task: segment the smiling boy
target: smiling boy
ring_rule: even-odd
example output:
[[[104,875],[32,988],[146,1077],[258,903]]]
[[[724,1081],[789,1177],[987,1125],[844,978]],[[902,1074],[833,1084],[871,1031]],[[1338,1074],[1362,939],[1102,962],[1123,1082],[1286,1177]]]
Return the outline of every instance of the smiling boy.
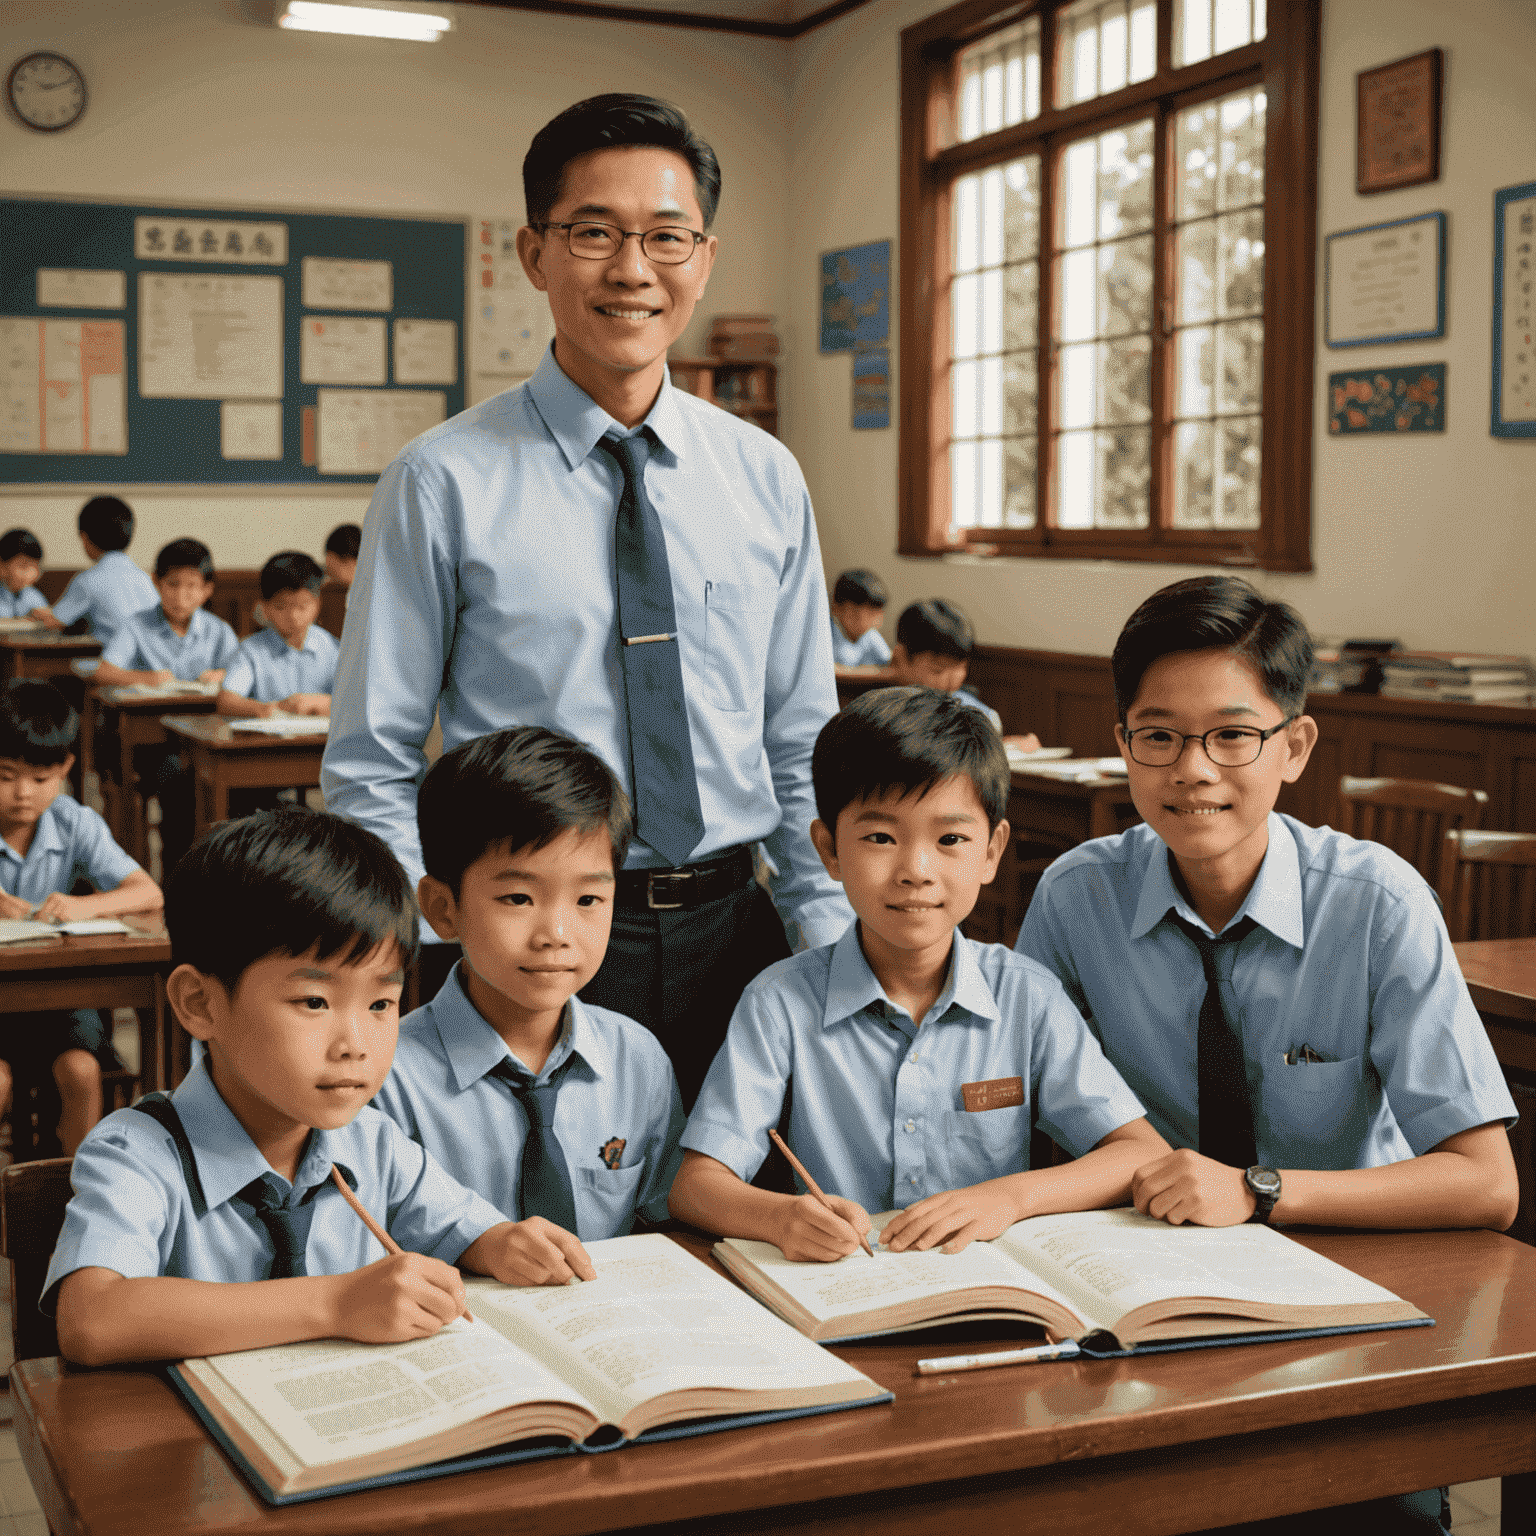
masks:
[[[1000,946],[975,945],[958,931],[1006,848],[1008,769],[1002,742],[981,717],[946,695],[922,688],[892,688],[864,694],[820,733],[813,768],[820,817],[811,832],[830,873],[843,884],[858,919],[836,944],[780,962],[747,987],[684,1134],[685,1160],[672,1192],[672,1214],[726,1236],[766,1239],[793,1259],[834,1260],[852,1252],[870,1225],[868,1212],[901,1208],[882,1236],[888,1247],[958,1251],[1029,1216],[1123,1203],[1135,1168],[1167,1150],[1053,978]],[[788,1143],[835,1205],[750,1187],[789,1095]],[[1029,1170],[1029,1138],[1037,1123],[1078,1157],[1062,1167]]]

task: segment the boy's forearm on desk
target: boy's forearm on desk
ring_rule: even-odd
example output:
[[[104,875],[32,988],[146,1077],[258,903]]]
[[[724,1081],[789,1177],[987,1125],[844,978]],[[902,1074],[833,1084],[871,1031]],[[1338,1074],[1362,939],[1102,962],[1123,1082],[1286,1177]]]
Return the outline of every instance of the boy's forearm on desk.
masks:
[[[1136,1169],[1170,1151],[1162,1137],[1143,1119],[1113,1131],[1087,1153],[1071,1162],[1012,1176],[1021,1181],[1021,1219],[1039,1215],[1112,1207],[1131,1203],[1131,1182]]]
[[[733,1236],[776,1242],[785,1203],[794,1197],[754,1188],[717,1160],[691,1150],[685,1152],[683,1164],[673,1184],[668,1202],[671,1215],[706,1230]]]
[[[219,715],[242,717],[267,717],[276,709],[274,705],[262,703],[231,691],[222,687],[216,701],[216,710]]]

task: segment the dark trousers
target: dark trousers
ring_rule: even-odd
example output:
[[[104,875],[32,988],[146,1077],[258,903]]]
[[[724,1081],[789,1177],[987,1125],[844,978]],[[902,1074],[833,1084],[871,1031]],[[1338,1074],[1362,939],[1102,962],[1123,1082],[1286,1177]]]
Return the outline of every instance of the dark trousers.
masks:
[[[1394,1497],[1334,1507],[1209,1531],[1204,1536],[1441,1536],[1452,1528],[1447,1489],[1440,1488]]]

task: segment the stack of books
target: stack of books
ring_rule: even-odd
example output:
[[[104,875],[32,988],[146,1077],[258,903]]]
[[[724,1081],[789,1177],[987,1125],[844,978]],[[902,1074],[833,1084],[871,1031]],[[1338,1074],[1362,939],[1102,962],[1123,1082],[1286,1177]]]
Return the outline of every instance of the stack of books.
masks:
[[[1536,692],[1536,676],[1529,657],[1475,653],[1407,651],[1394,654],[1383,662],[1381,694],[1386,697],[1470,703],[1522,703],[1531,701]]]
[[[1344,692],[1375,693],[1379,687],[1381,675],[1379,661],[1400,651],[1400,642],[1393,640],[1352,640],[1321,638],[1314,643],[1314,665],[1308,687],[1310,694],[1330,694]]]
[[[722,315],[714,318],[706,344],[709,355],[723,361],[772,361],[780,352],[780,341],[772,329],[772,316]]]

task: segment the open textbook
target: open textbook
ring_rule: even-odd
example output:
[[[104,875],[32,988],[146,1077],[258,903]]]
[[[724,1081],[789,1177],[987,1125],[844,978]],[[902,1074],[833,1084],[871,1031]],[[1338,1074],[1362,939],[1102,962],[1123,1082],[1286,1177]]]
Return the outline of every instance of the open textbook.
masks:
[[[326,735],[329,729],[329,717],[322,715],[301,716],[283,713],[267,717],[232,717],[227,721],[232,731],[286,737]]]
[[[465,1278],[473,1322],[461,1318],[430,1338],[385,1346],[326,1340],[183,1361],[170,1375],[269,1503],[283,1503],[363,1485],[436,1475],[531,1456],[606,1449],[643,1435],[661,1438],[888,1400],[889,1394],[858,1371],[794,1332],[672,1240],[652,1233],[587,1243],[598,1279],[561,1288],[515,1288],[479,1278]]]
[[[1173,1227],[1129,1209],[1042,1216],[1017,1223],[991,1242],[975,1242],[958,1254],[877,1251],[873,1260],[860,1251],[831,1265],[787,1260],[778,1248],[765,1242],[727,1238],[713,1253],[753,1294],[809,1338],[826,1342],[986,1317],[1039,1322],[1054,1340],[1072,1339],[1096,1355],[1237,1341],[1231,1335],[1288,1335],[1420,1325],[1433,1321],[1409,1303],[1266,1226],[1251,1224],[1225,1228]],[[884,1213],[873,1220],[880,1231],[895,1213]]]
[[[0,920],[0,944],[23,943],[54,939],[65,935],[82,936],[128,934],[135,932],[127,925],[113,918],[77,919],[62,923],[32,919],[16,919]]]

